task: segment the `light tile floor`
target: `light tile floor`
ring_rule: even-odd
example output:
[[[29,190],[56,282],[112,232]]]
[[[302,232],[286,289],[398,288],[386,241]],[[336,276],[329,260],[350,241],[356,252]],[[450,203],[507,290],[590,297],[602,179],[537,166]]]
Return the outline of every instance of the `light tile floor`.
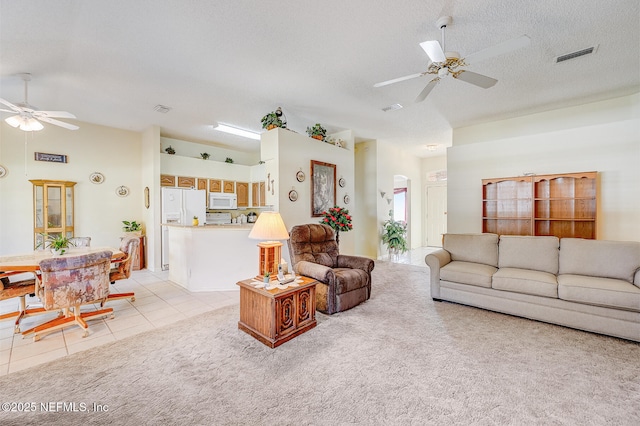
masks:
[[[135,301],[123,300],[110,301],[107,306],[114,309],[115,317],[89,321],[89,335],[84,339],[80,327],[70,327],[44,336],[37,343],[28,337],[23,339],[21,334],[14,334],[13,320],[0,321],[0,376],[28,368],[97,346],[118,340],[209,311],[239,303],[239,291],[207,292],[193,293],[168,280],[168,272],[153,272],[143,270],[133,272],[130,279],[118,281],[111,287],[111,293],[135,292]],[[422,247],[407,252],[391,259],[392,262],[426,267],[424,256],[438,248]],[[26,318],[21,322],[21,329],[25,330],[55,317],[55,312]],[[18,299],[11,299],[0,302],[0,313],[8,313],[16,310],[18,306]],[[27,303],[31,306],[38,306],[38,298],[28,298]],[[96,309],[100,306],[89,305],[82,310]],[[381,260],[389,260],[385,256]]]

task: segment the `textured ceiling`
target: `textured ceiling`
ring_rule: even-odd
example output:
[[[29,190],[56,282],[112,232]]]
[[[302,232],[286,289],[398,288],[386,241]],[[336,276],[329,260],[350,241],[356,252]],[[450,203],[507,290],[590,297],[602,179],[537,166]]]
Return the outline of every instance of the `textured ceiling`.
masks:
[[[28,72],[34,77],[29,86],[29,102],[41,109],[71,111],[80,121],[139,131],[158,124],[163,135],[228,146],[243,150],[258,150],[258,142],[213,131],[211,124],[221,122],[260,131],[260,117],[281,105],[291,129],[303,133],[306,127],[320,121],[331,132],[352,128],[358,140],[376,139],[390,142],[419,156],[442,154],[451,141],[452,128],[616,97],[640,91],[640,3],[636,0],[527,1],[495,0],[398,0],[382,2],[363,0],[286,1],[224,0],[211,1],[93,0],[0,0],[0,97],[17,103],[23,99],[23,84],[17,73]],[[418,43],[442,38],[434,22],[443,14],[454,17],[446,35],[446,48],[467,55],[526,33],[532,40],[528,47],[471,66],[467,69],[499,79],[495,86],[485,90],[450,78],[442,81],[422,104],[413,100],[431,78],[427,76],[375,89],[373,83],[424,71],[430,62]],[[556,65],[554,57],[596,45],[597,53]],[[168,114],[156,113],[153,109],[158,103],[173,108]],[[395,103],[406,107],[397,111],[382,112],[382,108]],[[442,145],[434,154],[426,150],[426,144]]]

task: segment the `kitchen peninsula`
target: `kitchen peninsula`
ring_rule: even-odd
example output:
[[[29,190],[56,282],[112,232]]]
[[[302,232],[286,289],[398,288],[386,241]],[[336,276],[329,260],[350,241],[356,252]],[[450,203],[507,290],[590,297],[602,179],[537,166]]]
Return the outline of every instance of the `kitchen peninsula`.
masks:
[[[253,224],[241,224],[190,226],[167,224],[169,235],[169,279],[190,291],[196,292],[203,291],[215,291],[238,290],[236,283],[258,273],[258,266],[256,261],[258,254],[257,241],[247,238]]]

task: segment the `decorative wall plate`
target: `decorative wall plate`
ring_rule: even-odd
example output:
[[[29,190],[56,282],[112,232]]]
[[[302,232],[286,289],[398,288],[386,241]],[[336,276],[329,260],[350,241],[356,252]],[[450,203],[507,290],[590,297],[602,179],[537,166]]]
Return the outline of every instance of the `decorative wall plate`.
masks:
[[[7,173],[7,171],[5,167],[1,165],[0,166],[0,178],[4,177]]]
[[[296,173],[296,178],[298,182],[303,182],[305,179],[305,174],[301,170]]]
[[[298,197],[298,194],[296,190],[291,190],[288,195],[290,200],[290,201],[294,202],[297,201]]]
[[[120,187],[116,188],[116,194],[121,197],[125,197],[129,195],[129,188],[125,186],[118,186]]]
[[[346,181],[345,179],[341,177],[338,182],[339,186],[343,188],[346,186]]]
[[[343,200],[345,204],[349,204],[350,200],[350,199],[349,195],[345,195],[343,199]]]
[[[91,183],[96,184],[100,184],[104,182],[104,175],[98,172],[95,172],[90,175],[90,179]]]

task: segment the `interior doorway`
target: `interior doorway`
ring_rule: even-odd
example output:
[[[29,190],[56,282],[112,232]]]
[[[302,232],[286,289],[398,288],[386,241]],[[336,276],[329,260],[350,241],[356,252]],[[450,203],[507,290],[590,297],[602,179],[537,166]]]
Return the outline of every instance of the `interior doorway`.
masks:
[[[394,175],[393,213],[393,218],[397,221],[404,221],[407,225],[407,247],[411,247],[411,239],[410,241],[411,229],[410,186],[410,181],[406,176],[400,175]]]
[[[442,237],[447,231],[447,189],[446,185],[439,185],[435,186],[426,186],[426,215],[425,219],[426,231],[426,245],[430,247],[442,247]]]

